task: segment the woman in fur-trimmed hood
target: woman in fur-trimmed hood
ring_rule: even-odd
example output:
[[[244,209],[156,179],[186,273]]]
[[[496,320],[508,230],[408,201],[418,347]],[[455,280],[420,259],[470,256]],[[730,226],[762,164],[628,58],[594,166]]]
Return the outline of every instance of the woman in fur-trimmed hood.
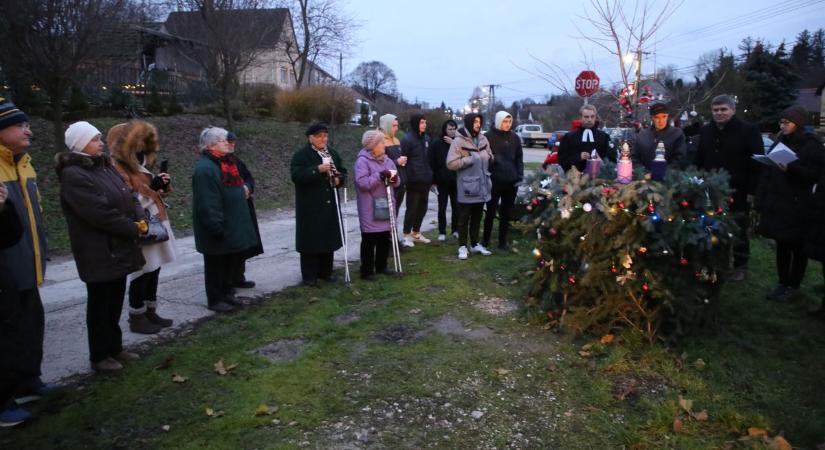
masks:
[[[169,239],[163,242],[147,243],[140,247],[146,263],[139,271],[129,274],[129,322],[131,331],[142,334],[156,334],[164,327],[172,326],[173,321],[159,316],[156,311],[157,305],[157,290],[159,274],[162,265],[174,261],[176,257],[175,241],[164,200],[172,191],[169,175],[165,173],[153,175],[147,167],[153,167],[160,149],[157,130],[152,124],[141,120],[135,120],[114,126],[107,132],[107,140],[114,166],[138,199],[142,208],[147,212],[147,217],[155,216],[159,219],[169,235]]]

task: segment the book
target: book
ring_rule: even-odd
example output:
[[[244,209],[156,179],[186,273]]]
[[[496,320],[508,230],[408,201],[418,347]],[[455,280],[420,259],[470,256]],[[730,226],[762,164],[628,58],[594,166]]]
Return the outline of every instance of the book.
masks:
[[[792,162],[798,159],[796,153],[784,144],[780,142],[766,155],[752,155],[753,159],[763,164],[780,168],[785,167]]]

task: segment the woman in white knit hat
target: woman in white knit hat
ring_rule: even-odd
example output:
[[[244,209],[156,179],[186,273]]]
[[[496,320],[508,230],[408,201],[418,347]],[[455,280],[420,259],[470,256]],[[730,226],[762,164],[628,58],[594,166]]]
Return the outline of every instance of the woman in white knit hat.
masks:
[[[65,131],[65,142],[69,151],[57,155],[56,169],[60,182],[60,197],[62,209],[67,223],[71,245],[79,275],[87,287],[87,324],[91,366],[95,371],[115,371],[123,368],[121,362],[138,359],[138,355],[123,350],[119,322],[123,306],[127,275],[141,268],[145,262],[137,242],[140,237],[150,238],[161,231],[150,228],[132,193],[104,153],[100,132],[88,122],[76,122]]]

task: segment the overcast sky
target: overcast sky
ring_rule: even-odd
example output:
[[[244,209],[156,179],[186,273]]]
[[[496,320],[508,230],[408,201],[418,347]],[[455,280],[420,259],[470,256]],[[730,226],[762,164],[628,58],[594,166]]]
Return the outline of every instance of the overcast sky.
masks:
[[[581,38],[577,26],[586,33],[594,30],[581,16],[589,1],[520,0],[516,1],[422,0],[398,3],[372,0],[351,0],[343,5],[362,26],[357,35],[358,43],[350,57],[344,60],[344,76],[360,62],[378,60],[389,66],[397,76],[399,89],[407,99],[425,101],[436,107],[442,100],[452,107],[463,107],[476,85],[500,84],[495,96],[508,106],[514,101],[526,97],[540,100],[544,95],[558,93],[556,89],[533,74],[520,70],[517,66],[535,72],[536,63],[529,55],[560,65],[571,79],[584,69],[586,57],[601,78],[603,86],[621,80],[617,60],[604,50]],[[772,1],[768,0],[687,0],[666,23],[658,35],[654,54],[644,56],[642,73],[652,73],[654,66],[672,65],[689,68],[682,72],[692,79],[692,67],[704,53],[724,47],[738,53],[737,46],[745,36],[761,38],[775,45],[785,40],[792,44],[800,31],[825,27],[825,0]]]

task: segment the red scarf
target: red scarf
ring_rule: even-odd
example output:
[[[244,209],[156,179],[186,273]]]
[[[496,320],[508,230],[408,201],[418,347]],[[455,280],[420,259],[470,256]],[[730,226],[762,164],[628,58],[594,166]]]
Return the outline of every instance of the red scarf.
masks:
[[[219,164],[221,171],[221,178],[224,185],[229,186],[242,186],[244,183],[242,178],[239,173],[238,167],[234,159],[229,157],[231,155],[221,153],[214,151],[207,150],[206,155]]]

